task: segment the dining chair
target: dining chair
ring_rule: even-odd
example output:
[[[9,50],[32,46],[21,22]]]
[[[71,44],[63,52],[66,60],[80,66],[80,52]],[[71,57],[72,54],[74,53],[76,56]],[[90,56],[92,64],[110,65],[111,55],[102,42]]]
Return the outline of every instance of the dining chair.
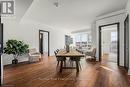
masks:
[[[57,49],[56,51],[58,54],[59,50],[59,49]]]
[[[78,63],[81,70],[82,68],[80,62],[81,58],[70,57],[70,63],[73,68],[73,63],[77,61],[78,61]]]
[[[56,57],[57,61],[58,61],[57,66],[59,66],[59,64],[62,60],[64,62],[64,66],[66,66],[66,58],[60,57]],[[58,52],[56,51],[54,51],[55,56],[56,56]]]

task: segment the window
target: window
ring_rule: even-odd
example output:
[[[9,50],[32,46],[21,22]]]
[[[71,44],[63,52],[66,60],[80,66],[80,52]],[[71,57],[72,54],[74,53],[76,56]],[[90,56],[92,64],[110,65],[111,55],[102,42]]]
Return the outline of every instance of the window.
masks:
[[[116,41],[117,41],[117,32],[111,32],[111,42]]]
[[[74,46],[76,46],[76,48],[83,50],[84,49],[85,51],[88,47],[92,47],[90,46],[91,44],[91,36],[90,32],[85,32],[81,33],[78,33],[73,35],[74,40],[73,38]]]

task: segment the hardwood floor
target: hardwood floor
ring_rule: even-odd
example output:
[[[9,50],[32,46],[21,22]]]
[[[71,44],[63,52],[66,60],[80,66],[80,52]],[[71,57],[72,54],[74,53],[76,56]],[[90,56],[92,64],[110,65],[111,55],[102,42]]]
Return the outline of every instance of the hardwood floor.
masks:
[[[75,69],[71,70],[63,70],[62,74],[58,72],[58,69],[56,69],[57,62],[55,59],[55,57],[49,57],[44,56],[42,61],[40,62],[28,64],[28,63],[23,64],[19,64],[16,66],[9,66],[4,68],[4,85],[6,85],[6,87],[130,87],[130,76],[128,76],[125,69],[121,67],[118,67],[117,64],[111,62],[103,61],[101,63],[99,62],[91,62],[87,60],[83,59],[82,60],[81,64],[82,66],[82,70],[78,73],[77,74]]]

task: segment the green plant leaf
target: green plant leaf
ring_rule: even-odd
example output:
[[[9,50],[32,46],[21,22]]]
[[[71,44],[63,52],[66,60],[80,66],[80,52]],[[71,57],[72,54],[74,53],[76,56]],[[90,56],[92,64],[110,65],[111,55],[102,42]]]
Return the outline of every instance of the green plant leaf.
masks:
[[[4,53],[8,54],[12,54],[15,56],[13,57],[18,57],[18,55],[20,55],[24,54],[28,52],[29,45],[24,43],[25,42],[21,41],[10,39],[12,40],[8,40],[6,43],[6,46],[4,48]]]

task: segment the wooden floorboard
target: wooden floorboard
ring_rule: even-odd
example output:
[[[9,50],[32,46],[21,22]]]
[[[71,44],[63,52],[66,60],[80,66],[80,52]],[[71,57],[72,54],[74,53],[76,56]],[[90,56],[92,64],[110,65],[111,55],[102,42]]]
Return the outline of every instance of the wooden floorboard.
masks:
[[[20,64],[13,66],[6,66],[4,69],[4,83],[5,87],[130,87],[130,76],[127,75],[127,71],[122,67],[118,67],[116,63],[106,61],[105,59],[100,63],[101,62],[88,61],[90,60],[82,59],[81,62],[82,70],[78,73],[77,74],[75,69],[66,69],[61,73],[59,73],[59,69],[56,69],[56,66],[57,62],[55,58],[56,57],[51,57],[43,56],[43,60],[40,61],[42,62],[32,63],[31,64],[27,63]],[[108,57],[103,57],[106,58]],[[69,62],[68,63],[69,65]]]

